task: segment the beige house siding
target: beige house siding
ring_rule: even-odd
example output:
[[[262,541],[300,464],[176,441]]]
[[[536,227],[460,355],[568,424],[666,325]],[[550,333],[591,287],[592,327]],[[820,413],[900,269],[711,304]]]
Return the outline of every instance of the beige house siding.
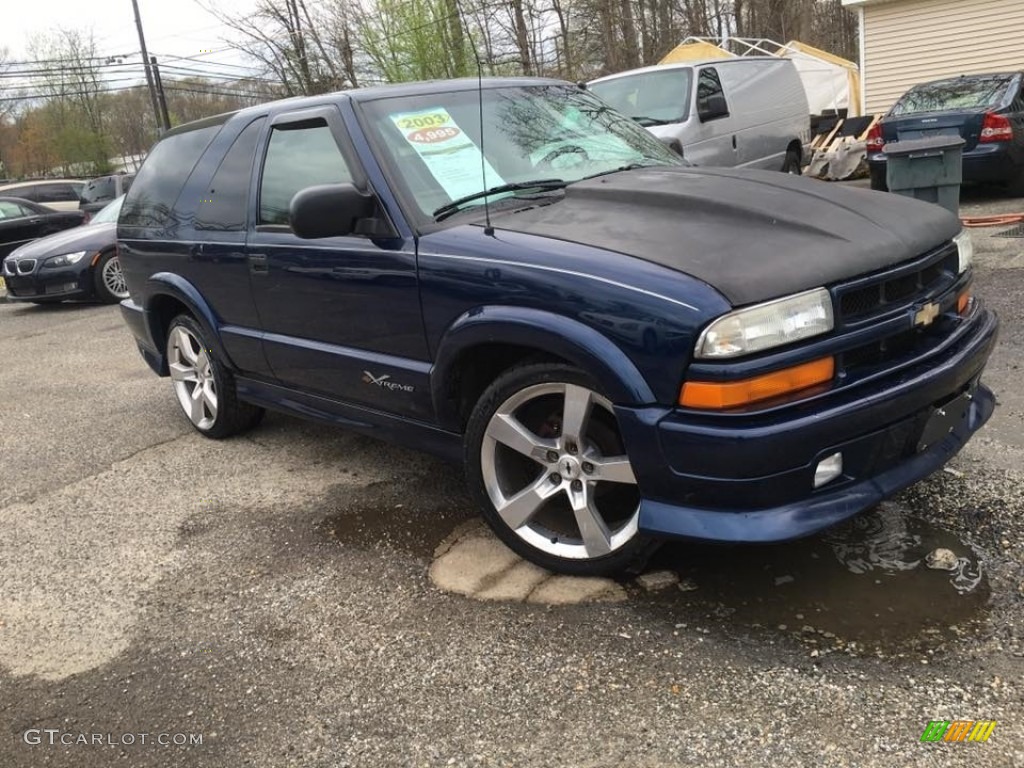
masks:
[[[976,73],[1024,69],[1024,0],[892,0],[864,6],[863,68],[867,113],[884,112],[908,89],[915,84],[945,77]]]

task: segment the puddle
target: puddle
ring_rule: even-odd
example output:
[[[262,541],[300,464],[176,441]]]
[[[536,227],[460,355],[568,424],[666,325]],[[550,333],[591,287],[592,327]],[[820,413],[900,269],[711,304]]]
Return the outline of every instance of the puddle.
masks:
[[[690,592],[674,586],[648,593],[631,580],[616,584],[570,584],[571,578],[559,577],[551,583],[567,594],[551,602],[586,602],[592,598],[587,589],[618,600],[630,595],[635,605],[657,613],[659,619],[693,627],[717,624],[726,629],[792,634],[820,656],[835,652],[913,657],[940,650],[960,638],[977,634],[987,615],[990,590],[984,572],[984,556],[955,535],[910,514],[899,504],[887,503],[821,535],[790,543],[766,546],[723,546],[669,543],[658,552],[646,571],[675,570]],[[327,494],[325,530],[344,545],[398,550],[432,562],[431,578],[440,588],[487,600],[534,600],[552,575],[521,562],[486,530],[465,490],[461,473],[445,466],[428,472],[360,486],[338,485]],[[956,568],[950,571],[929,569],[924,562],[929,553],[941,548],[955,553]]]
[[[885,504],[821,535],[791,543],[767,546],[721,547],[672,543],[661,550],[648,568],[674,570],[693,591],[665,590],[649,596],[666,610],[686,606],[677,622],[694,622],[694,611],[709,621],[724,620],[727,624],[793,633],[809,645],[823,650],[909,655],[941,648],[949,641],[974,632],[986,615],[990,590],[984,575],[983,557],[968,544],[946,531],[905,513],[898,504]],[[933,570],[925,566],[925,557],[936,548],[950,549],[957,557],[954,571]]]
[[[433,475],[408,477],[371,483],[363,487],[335,486],[329,493],[324,508],[333,511],[324,522],[325,529],[341,543],[368,548],[387,547],[428,559],[450,530],[479,515],[465,491],[463,475],[446,467],[439,467]]]

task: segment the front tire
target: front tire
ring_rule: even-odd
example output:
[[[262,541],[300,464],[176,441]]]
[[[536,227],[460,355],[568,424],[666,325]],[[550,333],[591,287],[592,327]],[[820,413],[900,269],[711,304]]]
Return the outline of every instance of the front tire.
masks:
[[[569,365],[544,363],[515,368],[502,375],[482,394],[469,420],[466,439],[466,464],[469,484],[487,522],[504,543],[528,561],[554,572],[589,576],[613,574],[640,563],[654,550],[651,542],[638,531],[640,495],[611,404],[588,375]]]
[[[206,338],[206,332],[190,315],[179,315],[172,320],[168,331],[167,346],[168,367],[178,402],[193,428],[204,436],[215,439],[226,438],[254,427],[263,418],[263,409],[238,400],[234,378],[230,371],[218,360]]]
[[[117,303],[129,297],[129,293],[122,268],[116,252],[109,251],[100,258],[94,269],[94,278],[96,295],[103,303]]]

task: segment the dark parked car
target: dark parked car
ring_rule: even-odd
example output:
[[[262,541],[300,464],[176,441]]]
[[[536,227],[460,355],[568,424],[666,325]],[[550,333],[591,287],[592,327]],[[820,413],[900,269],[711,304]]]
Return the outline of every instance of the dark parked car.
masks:
[[[126,193],[130,188],[135,176],[134,174],[114,174],[92,179],[86,183],[81,195],[80,209],[91,215],[99,211],[112,201]]]
[[[994,183],[1005,184],[1013,195],[1024,196],[1024,72],[965,76],[917,85],[900,98],[888,113],[870,132],[867,143],[872,189],[886,190],[886,157],[881,150],[887,143],[942,135],[961,136],[965,142],[963,149],[963,177],[965,182]]]
[[[63,230],[80,225],[86,216],[80,211],[56,211],[45,206],[15,197],[0,197],[0,258],[4,257],[12,251],[27,242]]]
[[[11,182],[0,185],[0,196],[9,197],[15,197],[44,205],[51,209],[66,211],[74,211],[79,209],[81,193],[85,185],[84,181],[73,179],[45,179],[15,182]]]
[[[116,249],[116,223],[124,198],[120,197],[104,208],[87,224],[46,237],[21,246],[4,259],[2,273],[7,284],[8,300],[50,304],[72,298],[92,298],[111,303],[127,298],[128,294]]]
[[[142,355],[155,372],[168,377],[185,416],[201,434],[219,439],[256,425],[264,407],[326,421],[465,462],[469,485],[489,523],[511,548],[544,567],[571,573],[612,572],[645,557],[658,536],[761,543],[807,535],[855,514],[940,468],[990,418],[995,397],[979,380],[996,339],[998,320],[972,296],[971,243],[957,218],[938,206],[771,172],[691,167],[656,138],[579,87],[542,78],[408,84],[277,102],[175,128],[154,147],[124,202],[117,243],[131,296],[120,307]]]

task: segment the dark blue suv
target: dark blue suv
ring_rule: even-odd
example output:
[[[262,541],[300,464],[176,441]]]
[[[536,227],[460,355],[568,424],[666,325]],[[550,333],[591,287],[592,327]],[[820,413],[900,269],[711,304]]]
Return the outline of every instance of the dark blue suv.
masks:
[[[469,485],[489,523],[509,546],[545,568],[572,573],[612,573],[643,557],[660,536],[761,543],[807,535],[850,516],[940,468],[991,415],[995,398],[978,380],[997,337],[997,319],[971,295],[971,244],[956,218],[935,205],[768,172],[693,168],[636,124],[576,86],[551,80],[511,79],[411,84],[284,101],[182,126],[156,144],[126,198],[117,233],[130,296],[121,307],[142,354],[154,371],[170,378],[183,411],[200,433],[218,439],[252,427],[266,407],[332,423],[465,462]]]

